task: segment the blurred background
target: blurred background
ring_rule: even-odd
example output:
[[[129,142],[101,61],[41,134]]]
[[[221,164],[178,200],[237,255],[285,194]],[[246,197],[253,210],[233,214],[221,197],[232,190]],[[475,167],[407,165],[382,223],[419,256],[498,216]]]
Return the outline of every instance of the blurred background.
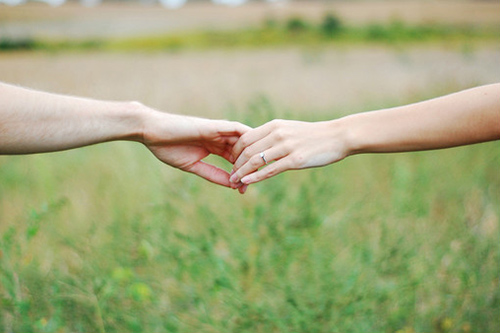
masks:
[[[407,154],[352,157],[334,166],[284,174],[250,188],[244,196],[159,164],[143,147],[130,143],[112,143],[46,155],[0,156],[0,332],[488,332],[500,331],[500,230],[500,150],[497,142],[447,150]],[[291,118],[312,121],[331,119],[349,114],[405,104],[500,80],[500,3],[496,1],[377,1],[246,1],[242,0],[46,1],[0,0],[0,81],[52,92],[110,100],[135,100],[167,112],[236,120],[255,126],[275,118]],[[229,170],[231,166],[214,159],[210,160]]]

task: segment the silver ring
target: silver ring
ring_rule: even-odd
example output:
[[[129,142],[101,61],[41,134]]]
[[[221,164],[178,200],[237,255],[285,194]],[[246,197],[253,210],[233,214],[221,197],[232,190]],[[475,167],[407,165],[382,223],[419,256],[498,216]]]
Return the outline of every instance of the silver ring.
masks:
[[[268,164],[267,160],[266,160],[264,152],[262,152],[261,151],[260,156],[266,165]]]

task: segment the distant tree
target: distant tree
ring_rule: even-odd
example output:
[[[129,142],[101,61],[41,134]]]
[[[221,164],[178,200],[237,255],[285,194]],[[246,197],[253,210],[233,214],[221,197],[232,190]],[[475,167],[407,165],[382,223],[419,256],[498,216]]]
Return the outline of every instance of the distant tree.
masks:
[[[308,29],[308,25],[307,24],[302,18],[298,17],[292,17],[287,20],[286,25],[286,29],[290,32],[296,33],[304,31]]]
[[[328,13],[324,18],[321,27],[322,32],[327,36],[330,37],[337,35],[342,31],[343,25],[339,17],[332,13]]]

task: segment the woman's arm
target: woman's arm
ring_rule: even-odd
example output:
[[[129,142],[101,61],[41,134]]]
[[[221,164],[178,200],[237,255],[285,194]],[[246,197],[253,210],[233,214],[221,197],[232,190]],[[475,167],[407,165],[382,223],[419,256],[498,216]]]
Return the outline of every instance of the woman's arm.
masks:
[[[119,140],[129,140],[143,143],[154,155],[167,164],[198,175],[208,180],[222,185],[236,187],[228,182],[229,175],[224,171],[201,161],[210,154],[217,154],[232,162],[231,151],[233,145],[241,135],[249,128],[239,123],[220,120],[212,120],[169,114],[157,111],[136,102],[109,102],[42,92],[0,83],[0,154],[23,154],[49,152],[70,149],[105,142]]]
[[[493,84],[467,90],[449,95],[410,105],[388,109],[357,114],[326,122],[313,123],[279,120],[272,121],[243,135],[233,148],[233,155],[236,159],[230,181],[251,184],[273,176],[287,170],[321,166],[335,162],[351,155],[363,153],[397,152],[436,149],[476,143],[500,139],[500,84]],[[272,161],[276,161],[259,170],[257,169]],[[264,154],[265,161],[260,154]]]
[[[351,129],[350,134],[350,154],[360,153],[393,152],[412,151],[445,148],[500,139],[500,84],[493,84],[467,90],[438,98],[406,106],[373,112],[354,115],[344,118],[345,126]]]

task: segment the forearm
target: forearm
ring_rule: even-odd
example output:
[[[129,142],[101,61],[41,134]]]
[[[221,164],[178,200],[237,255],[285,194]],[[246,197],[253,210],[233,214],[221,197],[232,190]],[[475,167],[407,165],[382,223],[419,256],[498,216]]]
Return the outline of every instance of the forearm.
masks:
[[[463,91],[442,97],[410,105],[383,110],[358,114],[339,119],[345,131],[349,155],[360,153],[412,151],[445,148],[500,139],[500,84],[493,84]]]
[[[40,92],[0,83],[0,154],[21,154],[45,152],[69,149],[114,140],[141,140],[145,108],[141,107],[139,103],[100,101],[82,98]]]

